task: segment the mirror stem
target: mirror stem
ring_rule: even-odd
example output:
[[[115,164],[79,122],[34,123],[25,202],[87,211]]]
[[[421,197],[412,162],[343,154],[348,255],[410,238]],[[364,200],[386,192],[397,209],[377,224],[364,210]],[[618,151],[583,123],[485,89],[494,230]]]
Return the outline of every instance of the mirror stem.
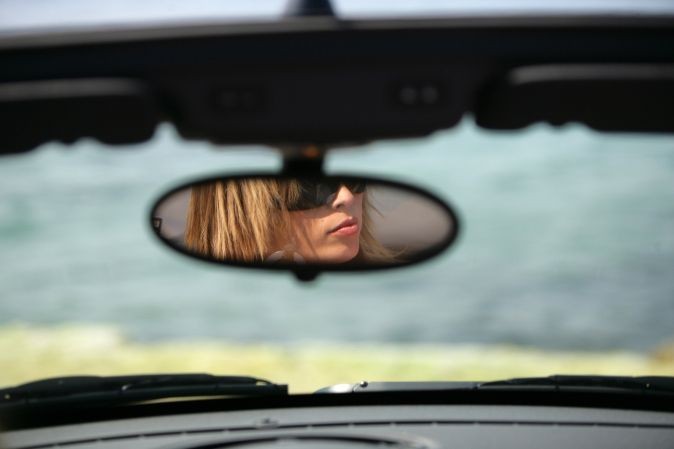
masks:
[[[284,155],[283,162],[282,175],[289,176],[314,176],[323,174],[323,165],[325,149],[315,145],[312,144],[287,148],[282,149]]]
[[[335,17],[335,11],[331,4],[330,0],[290,0],[287,5],[284,15],[288,17],[305,17],[312,16]]]

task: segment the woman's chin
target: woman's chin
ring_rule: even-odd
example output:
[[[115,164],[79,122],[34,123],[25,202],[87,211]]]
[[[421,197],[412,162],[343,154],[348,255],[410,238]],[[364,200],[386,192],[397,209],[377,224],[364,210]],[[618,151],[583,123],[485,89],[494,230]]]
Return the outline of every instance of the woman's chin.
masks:
[[[313,260],[313,261],[317,263],[332,264],[337,264],[349,262],[357,256],[359,249],[359,245],[351,245],[338,248],[332,248],[331,251],[322,254]]]
[[[359,245],[353,245],[348,247],[343,248],[336,256],[333,261],[333,263],[344,263],[348,262],[352,260],[357,256],[359,249]]]

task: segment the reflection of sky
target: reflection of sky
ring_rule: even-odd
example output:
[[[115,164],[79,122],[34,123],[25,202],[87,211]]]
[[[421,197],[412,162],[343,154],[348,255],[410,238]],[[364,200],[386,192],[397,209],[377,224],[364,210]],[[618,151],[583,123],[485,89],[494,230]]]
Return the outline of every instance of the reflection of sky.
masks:
[[[110,2],[102,2],[86,0],[0,0],[0,31],[6,31],[40,27],[87,26],[116,23],[131,23],[197,21],[211,21],[224,18],[240,20],[245,19],[257,20],[275,18],[282,12],[287,0],[248,0],[244,2],[216,0],[117,0]],[[459,1],[427,0],[411,1],[373,0],[332,0],[340,15],[347,17],[360,16],[388,16],[392,15],[415,16],[509,13],[571,13],[575,12],[629,14],[635,13],[648,14],[674,14],[674,0],[576,0],[554,1],[528,0],[481,0]]]

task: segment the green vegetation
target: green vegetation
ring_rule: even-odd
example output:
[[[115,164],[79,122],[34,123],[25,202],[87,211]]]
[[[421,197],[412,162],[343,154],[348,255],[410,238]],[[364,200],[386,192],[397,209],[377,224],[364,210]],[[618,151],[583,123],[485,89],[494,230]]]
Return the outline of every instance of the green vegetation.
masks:
[[[312,391],[331,384],[356,382],[360,380],[492,380],[497,378],[557,374],[674,375],[674,345],[665,346],[650,354],[623,352],[586,352],[552,351],[510,346],[372,345],[251,345],[214,341],[179,341],[155,343],[140,343],[127,340],[113,328],[84,326],[38,327],[11,325],[0,328],[0,385],[10,385],[46,377],[89,374],[104,375],[168,372],[207,372],[215,374],[247,374],[289,384],[293,393]]]

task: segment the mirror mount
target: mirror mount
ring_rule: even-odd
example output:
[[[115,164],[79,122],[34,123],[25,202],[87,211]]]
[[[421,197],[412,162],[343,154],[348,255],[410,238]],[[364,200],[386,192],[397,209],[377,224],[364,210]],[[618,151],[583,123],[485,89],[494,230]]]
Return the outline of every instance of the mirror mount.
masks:
[[[319,176],[323,175],[323,166],[324,156],[327,150],[325,147],[313,144],[299,145],[285,147],[281,149],[283,156],[283,165],[281,175],[286,176],[296,176],[300,177],[309,176]]]
[[[287,3],[284,15],[287,17],[336,17],[335,11],[331,4],[330,0],[291,0]]]
[[[299,269],[292,271],[297,280],[303,282],[311,282],[315,280],[321,272],[319,270],[307,269]]]

